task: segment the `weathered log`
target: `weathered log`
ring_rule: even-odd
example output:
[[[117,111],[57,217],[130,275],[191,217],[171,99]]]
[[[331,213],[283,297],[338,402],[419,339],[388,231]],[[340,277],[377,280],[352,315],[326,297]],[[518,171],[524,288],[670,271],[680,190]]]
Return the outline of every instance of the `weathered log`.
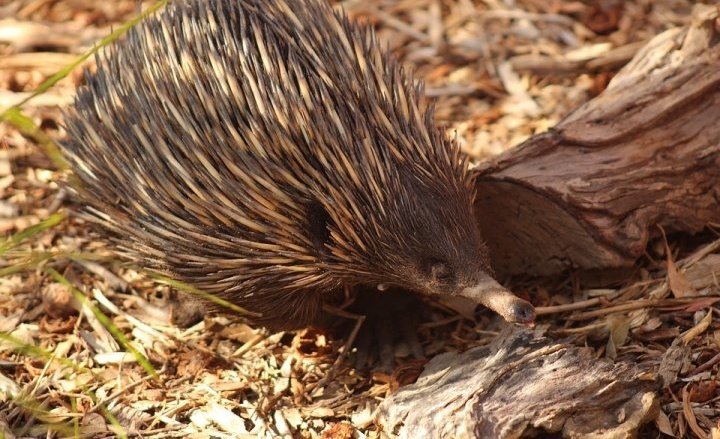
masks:
[[[654,38],[617,74],[603,93],[573,112],[547,133],[540,134],[479,167],[476,172],[478,194],[476,208],[497,271],[502,274],[549,275],[568,268],[587,269],[630,266],[644,253],[648,240],[662,228],[668,232],[698,232],[711,222],[720,220],[720,43],[720,28],[717,9],[703,5],[695,11],[693,23],[687,28],[670,30]]]
[[[499,335],[493,345],[473,349],[461,354],[444,354],[431,360],[416,383],[402,388],[380,405],[376,418],[385,430],[404,438],[446,437],[459,438],[515,438],[535,430],[561,434],[565,437],[584,438],[633,438],[640,426],[657,417],[658,401],[655,395],[660,383],[648,379],[636,366],[625,363],[613,363],[608,360],[597,360],[592,350],[554,341],[525,329],[510,328]]]

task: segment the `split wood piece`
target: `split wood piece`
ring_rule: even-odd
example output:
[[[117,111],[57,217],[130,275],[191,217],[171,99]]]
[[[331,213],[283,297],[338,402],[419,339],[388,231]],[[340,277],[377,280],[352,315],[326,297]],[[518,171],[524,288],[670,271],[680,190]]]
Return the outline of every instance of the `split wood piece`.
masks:
[[[472,349],[462,354],[444,354],[431,360],[416,383],[402,388],[379,406],[376,420],[385,430],[402,438],[437,437],[472,438],[517,438],[522,435],[544,431],[574,438],[619,438],[634,437],[639,428],[657,416],[659,405],[656,394],[660,384],[649,378],[634,365],[627,363],[614,363],[604,359],[596,359],[592,350],[549,339],[528,330],[514,327],[502,332],[491,346]]]
[[[547,76],[576,75],[583,72],[594,72],[612,70],[619,68],[626,64],[647,42],[634,42],[599,53],[574,53],[569,56],[553,56],[538,54],[523,54],[511,58],[510,63],[516,71],[533,73],[538,75]]]
[[[568,268],[588,269],[631,266],[645,250],[649,239],[659,232],[658,224],[668,232],[699,232],[709,223],[720,220],[720,29],[717,8],[697,6],[692,24],[687,28],[669,30],[652,39],[614,78],[603,93],[573,112],[550,131],[536,136],[477,168],[475,176],[478,193],[476,204],[480,226],[488,243],[496,270],[501,274],[551,275]]]

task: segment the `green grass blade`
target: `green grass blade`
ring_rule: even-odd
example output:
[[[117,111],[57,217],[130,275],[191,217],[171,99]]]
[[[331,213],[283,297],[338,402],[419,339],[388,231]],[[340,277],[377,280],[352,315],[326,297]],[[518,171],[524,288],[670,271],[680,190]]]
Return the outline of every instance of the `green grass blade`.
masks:
[[[0,277],[4,277],[9,276],[29,270],[37,270],[37,268],[45,262],[53,259],[53,254],[49,252],[44,252],[33,255],[25,260],[14,262],[10,265],[1,269],[0,270]]]
[[[19,355],[42,359],[48,361],[56,361],[71,370],[77,373],[88,373],[94,376],[96,375],[91,369],[81,366],[70,360],[65,358],[60,358],[49,352],[43,349],[33,345],[27,344],[8,333],[4,332],[0,332],[0,340],[8,343],[14,346],[14,349]],[[93,402],[98,405],[99,409],[103,414],[108,422],[116,428],[118,436],[122,438],[127,438],[124,428],[115,417],[100,400],[92,390],[83,385],[82,387],[85,394],[89,396]],[[27,399],[20,400],[12,399],[19,406],[25,408],[30,404],[34,407],[40,406],[34,401],[29,402]]]
[[[85,252],[75,252],[57,251],[39,252],[27,251],[23,252],[11,251],[5,255],[7,259],[13,259],[7,262],[8,266],[0,268],[0,277],[10,276],[28,270],[36,270],[44,263],[49,261],[58,262],[67,259],[75,261],[110,261],[111,257]]]
[[[18,130],[22,134],[36,142],[43,150],[48,157],[58,169],[63,170],[68,169],[68,164],[61,151],[58,145],[33,122],[31,118],[22,113],[19,108],[12,107],[3,112],[3,117],[0,121],[4,120]]]
[[[79,420],[77,417],[73,417],[73,437],[77,439],[81,438],[80,437],[80,431]],[[77,398],[72,396],[71,401],[71,408],[73,412],[77,413],[78,411]]]
[[[27,239],[36,235],[55,226],[64,220],[66,217],[65,213],[58,212],[51,215],[37,224],[29,227],[9,237],[4,243],[0,244],[0,257],[9,250],[18,245]]]
[[[159,379],[159,376],[149,361],[144,355],[131,345],[127,338],[112,322],[108,316],[107,316],[95,306],[91,304],[85,295],[71,284],[67,279],[55,270],[51,268],[45,269],[53,278],[57,282],[67,287],[72,293],[76,300],[89,308],[102,325],[110,332],[120,345],[134,356],[143,369],[151,375],[154,379]]]
[[[33,345],[27,344],[6,332],[0,332],[0,340],[12,345],[16,347],[14,349],[19,355],[29,356],[42,359],[48,361],[57,361],[63,366],[67,367],[78,373],[89,373],[93,374],[92,370],[83,367],[68,359],[63,358],[59,358],[41,348],[37,347]]]
[[[192,294],[212,302],[218,305],[226,308],[238,314],[251,317],[260,317],[261,314],[247,310],[235,304],[209,293],[203,291],[197,288],[182,282],[173,279],[148,269],[142,270],[149,275],[154,280],[158,282],[169,286],[178,290]]]

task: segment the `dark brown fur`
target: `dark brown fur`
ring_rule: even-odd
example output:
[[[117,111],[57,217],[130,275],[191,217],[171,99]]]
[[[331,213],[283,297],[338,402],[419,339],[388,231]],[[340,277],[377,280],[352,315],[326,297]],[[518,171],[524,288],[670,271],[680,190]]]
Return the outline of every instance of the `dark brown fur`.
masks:
[[[237,0],[180,0],[172,2],[162,13],[131,30],[123,40],[103,52],[97,60],[97,70],[78,94],[74,109],[67,114],[68,141],[65,148],[77,177],[78,196],[87,204],[86,213],[112,237],[118,251],[140,264],[159,270],[263,316],[257,321],[275,328],[300,326],[314,318],[324,297],[346,285],[388,283],[429,294],[455,294],[487,277],[488,259],[476,225],[472,207],[473,192],[466,163],[457,146],[434,125],[432,112],[421,103],[422,92],[398,63],[381,49],[372,30],[351,23],[320,0]]]

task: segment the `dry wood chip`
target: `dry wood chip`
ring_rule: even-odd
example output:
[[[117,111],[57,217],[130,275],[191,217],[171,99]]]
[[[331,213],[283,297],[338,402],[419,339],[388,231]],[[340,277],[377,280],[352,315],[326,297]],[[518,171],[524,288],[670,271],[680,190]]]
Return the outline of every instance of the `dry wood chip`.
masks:
[[[332,417],[336,414],[333,410],[327,407],[316,407],[309,410],[303,410],[304,414],[307,416],[315,418],[327,418]]]
[[[212,389],[218,392],[229,391],[235,391],[242,390],[248,388],[248,383],[245,381],[222,381],[216,382],[211,384]]]
[[[21,389],[15,382],[15,381],[5,376],[4,374],[0,373],[0,401],[6,402],[10,399],[19,394]]]
[[[712,288],[716,291],[720,291],[720,254],[710,253],[687,268],[685,272],[685,276],[695,289],[699,291],[708,288]]]
[[[24,311],[17,311],[12,314],[5,316],[0,320],[0,331],[6,333],[14,331],[17,327],[20,321],[24,314]],[[2,346],[2,343],[0,343],[0,346]]]
[[[59,283],[53,283],[45,285],[42,289],[41,293],[43,300],[43,304],[44,312],[49,315],[56,318],[65,317],[80,310],[81,306],[75,298],[68,287]]]
[[[289,423],[292,427],[296,429],[300,427],[303,422],[303,417],[300,412],[299,408],[290,408],[282,410],[284,417]]]
[[[363,405],[362,409],[351,414],[351,418],[352,424],[359,428],[366,428],[372,424],[373,420],[373,412],[374,410],[369,403],[364,405]]]
[[[285,436],[292,437],[292,432],[289,427],[285,419],[281,410],[276,410],[273,414],[274,425],[279,435]]]
[[[135,355],[131,353],[127,352],[107,352],[98,354],[93,357],[96,362],[100,364],[113,364],[132,363],[138,361]]]
[[[82,437],[119,436],[84,393],[84,385],[106,400],[131,437],[164,438],[335,437],[378,438],[391,432],[373,427],[371,417],[375,403],[386,396],[388,386],[350,368],[341,368],[336,381],[322,389],[322,402],[306,394],[306,386],[323,377],[336,355],[337,334],[310,330],[298,336],[282,333],[270,336],[245,325],[217,319],[217,326],[200,324],[186,331],[168,326],[167,312],[133,295],[104,290],[95,298],[132,342],[154,359],[163,359],[170,367],[162,374],[161,390],[143,382],[134,363],[122,368],[117,365],[135,359],[122,351],[86,310],[75,319],[50,319],[40,299],[40,287],[50,283],[39,269],[0,278],[0,329],[55,355],[94,369],[92,374],[75,372],[57,362],[48,363],[0,341],[0,401],[4,385],[27,392],[52,413],[34,418],[17,403],[0,403],[0,436],[11,438],[20,425],[23,437],[45,437],[47,419],[69,424],[74,417],[68,398],[77,398]],[[588,20],[594,2],[530,0],[511,1],[427,0],[348,0],[339,2],[356,17],[376,27],[382,44],[391,48],[402,62],[427,82],[426,95],[436,103],[436,118],[474,159],[486,159],[537,132],[542,132],[610,84],[617,87],[627,80],[614,75],[654,34],[690,22],[691,0],[662,0],[625,2],[620,16],[600,11],[600,20]],[[602,330],[609,343],[600,343],[588,365],[604,354],[645,367],[639,381],[656,372],[670,388],[659,394],[665,411],[654,417],[657,431],[689,438],[697,428],[708,437],[720,439],[715,423],[720,405],[716,397],[720,331],[707,319],[720,294],[720,239],[715,240],[674,263],[677,273],[667,276],[665,263],[642,259],[642,281],[630,273],[590,285],[573,277],[552,279],[558,283],[541,294],[539,282],[521,286],[547,311],[540,323],[578,337],[579,345]],[[13,18],[0,21],[0,63],[0,108],[28,96],[40,82],[73,59],[85,46],[135,14],[137,0],[94,1],[0,0],[0,16]],[[36,224],[47,212],[65,207],[56,187],[67,175],[53,170],[42,151],[6,124],[0,124],[0,237]],[[421,327],[426,353],[434,355],[450,351],[464,351],[497,338],[497,328],[485,312],[477,325],[471,323],[474,313],[466,311],[467,321],[442,309],[443,317]],[[72,215],[60,228],[28,240],[16,252],[95,252],[94,265],[115,271],[116,257],[107,258],[107,244],[90,233],[90,226]],[[654,77],[668,61],[684,69],[689,59],[679,56],[681,39],[699,60],[708,49],[676,27],[644,49],[645,79]],[[60,113],[44,106],[69,103],[81,74],[79,69],[48,92],[31,101],[23,110],[58,140],[64,135]],[[98,269],[72,280],[82,290],[108,282],[113,290],[130,291]],[[139,272],[122,268],[122,278],[146,298],[160,291]],[[644,420],[629,408],[612,413],[616,421]],[[591,311],[583,322],[565,319],[572,310]],[[245,430],[228,432],[214,419],[226,417],[228,429],[243,421]],[[0,269],[12,267],[14,254],[0,255]],[[681,373],[688,383],[686,399],[675,381]],[[589,288],[614,288],[607,294],[578,293]],[[611,323],[606,312],[612,311],[629,315]],[[582,22],[601,30],[614,29],[610,35],[597,35]],[[680,256],[692,250],[681,244],[672,250]],[[53,258],[50,263],[62,269],[68,261]],[[535,383],[524,381],[518,389],[530,391]],[[590,425],[605,415],[601,413],[581,424]],[[27,25],[35,30],[6,35]],[[321,404],[314,417],[306,407]],[[696,296],[679,302],[667,297]],[[225,408],[214,414],[212,403]],[[646,407],[641,397],[633,407]]]
[[[712,309],[709,309],[706,314],[700,322],[692,328],[687,331],[681,335],[683,341],[686,345],[701,334],[705,332],[710,325],[712,321],[712,317],[713,313]]]
[[[685,362],[687,361],[691,351],[689,347],[684,343],[682,342],[682,338],[677,337],[663,355],[661,361],[658,372],[658,374],[664,387],[668,387],[675,383],[680,372],[684,367]]]
[[[228,409],[216,403],[211,403],[203,409],[193,411],[191,418],[194,424],[201,428],[205,428],[212,424],[217,425],[223,431],[227,433],[242,434],[250,433],[246,429],[244,420]]]

